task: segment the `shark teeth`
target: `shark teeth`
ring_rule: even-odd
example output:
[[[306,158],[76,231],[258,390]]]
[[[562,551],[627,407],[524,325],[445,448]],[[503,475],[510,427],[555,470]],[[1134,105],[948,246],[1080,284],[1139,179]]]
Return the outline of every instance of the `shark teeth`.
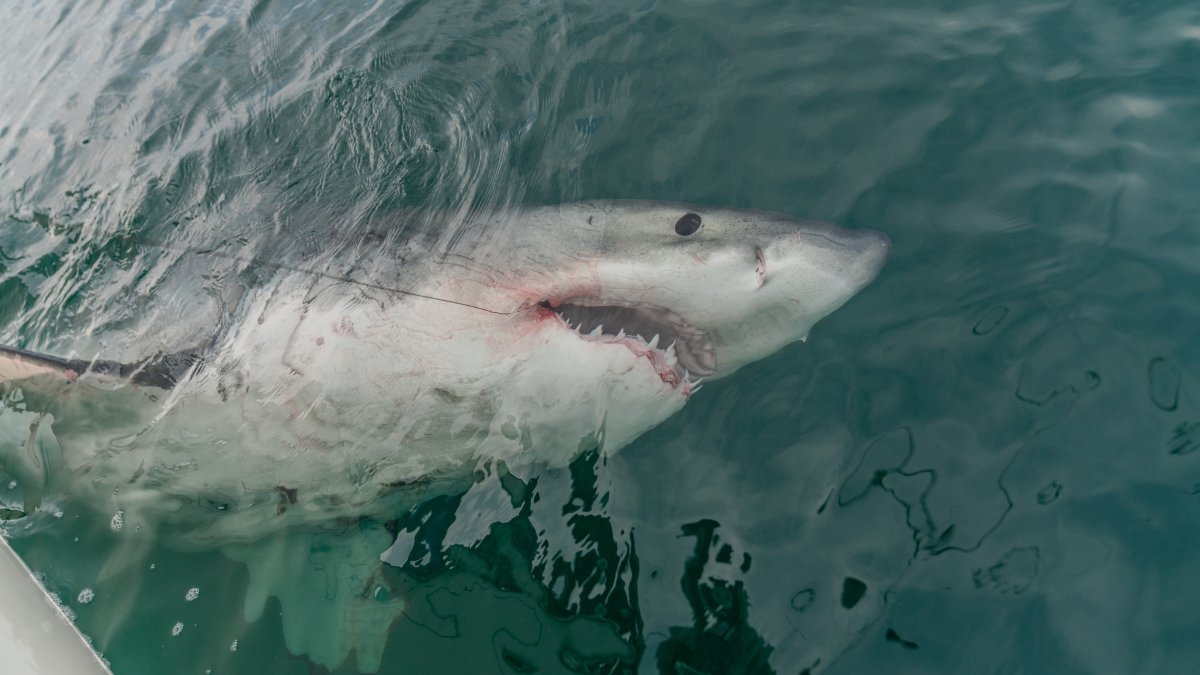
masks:
[[[687,391],[695,391],[701,379],[717,371],[717,358],[710,339],[706,333],[690,325],[674,312],[658,307],[618,301],[610,302],[595,298],[585,297],[554,303],[545,301],[538,306],[553,310],[563,322],[583,339],[590,341],[624,344],[637,355],[648,357],[664,381],[675,387],[686,386]],[[617,328],[605,331],[605,325]]]

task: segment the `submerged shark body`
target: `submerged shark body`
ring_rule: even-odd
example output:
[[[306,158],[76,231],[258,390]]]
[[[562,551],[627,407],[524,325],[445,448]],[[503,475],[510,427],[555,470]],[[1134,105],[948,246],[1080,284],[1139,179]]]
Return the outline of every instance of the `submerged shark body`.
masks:
[[[414,254],[390,272],[368,272],[354,265],[302,272],[284,270],[241,298],[232,319],[207,348],[129,364],[63,359],[11,349],[0,352],[0,376],[9,412],[28,413],[33,428],[25,448],[0,448],[0,454],[31,458],[59,456],[62,487],[124,523],[171,522],[172,530],[197,543],[248,540],[288,525],[393,513],[398,501],[445,483],[467,480],[481,462],[502,461],[509,465],[564,465],[582,450],[599,447],[611,453],[681,409],[703,380],[721,377],[806,336],[815,323],[843,304],[877,275],[889,251],[886,236],[766,213],[647,202],[587,202],[499,214],[484,220],[476,245],[452,255]]]

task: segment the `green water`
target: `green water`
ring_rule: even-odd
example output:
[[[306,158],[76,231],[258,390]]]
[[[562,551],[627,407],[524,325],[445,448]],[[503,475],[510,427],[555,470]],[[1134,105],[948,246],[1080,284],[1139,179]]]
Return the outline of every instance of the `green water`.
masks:
[[[29,480],[0,468],[6,534],[119,673],[322,672],[348,648],[330,641],[332,616],[354,619],[355,652],[332,670],[398,673],[1013,673],[1189,673],[1200,660],[1200,399],[1200,190],[1200,9],[1184,2],[597,2],[69,2],[4,4],[0,22],[0,344],[118,358],[198,341],[208,320],[188,300],[237,262],[194,253],[215,248],[265,260],[311,256],[398,213],[435,208],[460,212],[589,198],[651,198],[774,210],[887,232],[895,242],[891,262],[874,285],[815,329],[811,339],[706,387],[682,412],[606,462],[591,456],[527,482],[495,479],[464,497],[437,495],[391,524],[349,524],[345,533],[221,551],[179,551],[110,527],[110,519],[52,493],[34,513]],[[349,567],[354,545],[377,555],[400,533],[386,565]],[[284,600],[266,597],[257,578],[291,589]]]

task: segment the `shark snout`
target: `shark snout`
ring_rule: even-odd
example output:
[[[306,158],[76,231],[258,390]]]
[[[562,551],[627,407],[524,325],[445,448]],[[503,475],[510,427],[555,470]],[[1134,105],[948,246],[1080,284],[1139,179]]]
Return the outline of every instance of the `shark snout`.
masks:
[[[869,283],[877,277],[884,265],[891,248],[891,239],[884,233],[867,229],[850,229],[835,227],[837,243],[848,251],[853,261],[847,268],[856,272],[855,281],[862,285]]]
[[[889,237],[881,232],[868,229],[852,229],[826,223],[805,223],[805,227],[801,228],[800,235],[822,239],[836,247],[846,249],[851,255],[873,257],[882,255],[885,259],[891,247],[891,242]]]
[[[803,222],[800,228],[774,241],[767,248],[767,266],[780,270],[792,268],[800,277],[815,279],[836,279],[849,288],[857,290],[874,280],[883,267],[891,248],[891,241],[884,233],[867,229],[849,229],[826,223]]]
[[[831,237],[837,244],[865,255],[877,254],[881,252],[885,256],[890,251],[891,243],[890,238],[881,232],[867,229],[850,229],[831,226]]]

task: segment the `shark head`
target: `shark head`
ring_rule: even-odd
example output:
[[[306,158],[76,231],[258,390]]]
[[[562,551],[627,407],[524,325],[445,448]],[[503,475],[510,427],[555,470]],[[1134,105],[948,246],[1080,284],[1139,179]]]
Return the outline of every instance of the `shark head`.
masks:
[[[802,220],[776,213],[657,202],[596,201],[525,210],[506,236],[518,244],[503,253],[537,270],[516,283],[525,306],[548,325],[582,344],[606,349],[620,345],[637,358],[650,358],[662,378],[678,385],[697,378],[721,378],[794,342],[805,339],[815,324],[850,300],[879,274],[891,246],[888,237],[875,231],[844,229],[828,223]]]
[[[806,337],[815,324],[843,305],[878,275],[890,249],[888,237],[875,231],[849,229],[774,213],[656,202],[595,201],[523,210],[489,226],[489,236],[472,259],[483,266],[485,281],[457,294],[461,301],[483,302],[513,318],[516,334],[528,339],[522,352],[535,355],[536,364],[522,364],[512,382],[541,400],[557,401],[550,415],[557,418],[592,401],[611,431],[615,418],[630,423],[623,437],[631,438],[678,410],[696,388],[697,381],[723,377]],[[491,354],[490,362],[503,362],[505,357]]]
[[[887,237],[874,231],[844,229],[825,223],[798,220],[781,214],[658,203],[616,203],[587,203],[558,209],[565,226],[593,230],[597,253],[589,266],[593,276],[582,287],[557,289],[544,303],[587,342],[626,341],[630,347],[652,346],[672,358],[680,375],[719,378],[807,336],[813,325],[845,303],[879,274],[889,249]]]

